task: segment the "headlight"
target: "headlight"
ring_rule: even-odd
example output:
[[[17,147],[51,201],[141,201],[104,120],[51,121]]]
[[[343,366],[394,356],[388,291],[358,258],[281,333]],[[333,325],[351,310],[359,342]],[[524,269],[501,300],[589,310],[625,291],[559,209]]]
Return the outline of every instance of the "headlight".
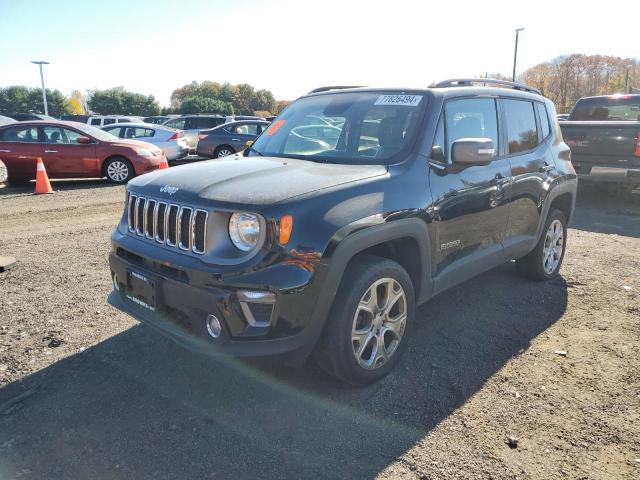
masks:
[[[260,223],[257,215],[250,213],[240,212],[231,214],[229,222],[229,235],[235,247],[244,252],[248,252],[257,246],[260,234]]]
[[[149,157],[153,156],[152,152],[148,150],[143,148],[138,148],[140,149],[136,149],[136,152],[139,156],[144,157]]]

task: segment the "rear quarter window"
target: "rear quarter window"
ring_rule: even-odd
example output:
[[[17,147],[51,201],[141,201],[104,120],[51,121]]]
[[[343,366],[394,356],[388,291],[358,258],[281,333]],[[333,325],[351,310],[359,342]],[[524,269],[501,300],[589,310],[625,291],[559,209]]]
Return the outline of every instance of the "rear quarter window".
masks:
[[[543,139],[547,137],[550,133],[550,126],[548,114],[545,105],[541,103],[535,103],[536,107],[538,111],[538,114],[540,121],[542,136]]]

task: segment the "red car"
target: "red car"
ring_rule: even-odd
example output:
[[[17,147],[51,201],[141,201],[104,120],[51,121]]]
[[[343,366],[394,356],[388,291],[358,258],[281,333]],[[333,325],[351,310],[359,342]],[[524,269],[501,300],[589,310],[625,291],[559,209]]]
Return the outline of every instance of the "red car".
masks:
[[[135,176],[158,169],[164,154],[157,146],[141,141],[120,139],[106,132],[90,126],[74,122],[54,121],[30,121],[11,124],[0,127],[0,158],[7,167],[9,184],[23,184],[36,177],[36,157],[42,157],[49,178],[84,178],[107,177],[111,182],[123,184]]]

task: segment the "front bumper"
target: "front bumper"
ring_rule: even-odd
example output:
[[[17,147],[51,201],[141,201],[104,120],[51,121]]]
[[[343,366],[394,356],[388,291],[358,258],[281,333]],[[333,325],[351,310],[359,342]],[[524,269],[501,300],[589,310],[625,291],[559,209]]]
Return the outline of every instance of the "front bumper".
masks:
[[[114,249],[109,258],[112,278],[118,278],[118,288],[114,288],[108,299],[111,305],[159,331],[190,350],[208,354],[229,354],[237,356],[262,356],[298,352],[308,354],[315,344],[324,323],[322,315],[314,315],[315,295],[308,289],[297,289],[290,293],[276,292],[274,304],[265,326],[264,319],[257,325],[248,323],[246,313],[239,301],[239,287],[235,285],[217,285],[213,282],[201,282],[202,275],[192,270],[180,268],[184,275],[175,274],[176,269],[166,269],[171,275],[161,273],[165,261],[157,261],[134,254],[137,259],[132,261],[122,254],[123,249],[114,243]],[[133,271],[155,280],[157,294],[154,312],[127,297],[127,274]],[[206,320],[209,315],[215,315],[222,324],[222,332],[218,338],[212,338],[207,329]],[[252,288],[265,291],[265,283]],[[241,289],[249,290],[253,287],[245,283]]]

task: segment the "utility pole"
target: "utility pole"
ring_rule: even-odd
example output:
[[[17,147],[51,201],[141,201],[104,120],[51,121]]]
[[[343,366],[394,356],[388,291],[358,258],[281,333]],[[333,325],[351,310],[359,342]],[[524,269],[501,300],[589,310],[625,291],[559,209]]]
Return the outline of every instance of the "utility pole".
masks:
[[[519,32],[525,29],[523,28],[519,28],[515,29],[515,31],[516,35],[515,40],[514,59],[513,64],[513,70],[512,81],[515,82],[516,76],[516,70],[517,58],[518,46]]]
[[[49,63],[50,62],[42,61],[31,61],[32,64],[36,64],[39,65],[40,76],[41,80],[42,92],[44,107],[44,114],[48,116],[48,108],[44,81],[43,74],[43,65],[48,65]]]

